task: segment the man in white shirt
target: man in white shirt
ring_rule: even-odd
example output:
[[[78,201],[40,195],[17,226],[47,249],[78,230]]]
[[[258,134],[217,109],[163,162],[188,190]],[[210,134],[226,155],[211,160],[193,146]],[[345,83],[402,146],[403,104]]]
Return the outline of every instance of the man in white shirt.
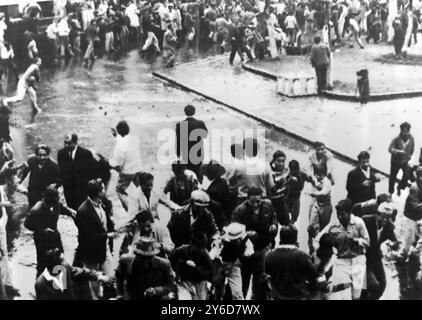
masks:
[[[58,38],[61,50],[61,57],[65,57],[66,50],[68,52],[70,56],[73,56],[73,52],[70,46],[69,38],[70,30],[68,23],[66,18],[61,18],[59,21],[57,28]]]
[[[112,129],[117,141],[114,150],[112,159],[110,161],[110,166],[115,170],[119,172],[119,178],[116,191],[121,202],[126,211],[128,208],[127,201],[127,195],[125,191],[134,178],[136,174],[142,170],[142,164],[139,138],[133,135],[129,134],[130,129],[128,123],[123,120],[117,124],[116,129]]]
[[[58,27],[58,23],[57,19],[54,19],[52,23],[47,27],[46,32],[47,38],[49,39],[49,43],[51,48],[53,57],[56,59],[58,50]]]
[[[35,58],[35,61],[32,63],[21,77],[18,82],[16,95],[13,97],[3,99],[3,105],[6,106],[10,103],[15,103],[24,99],[26,93],[28,93],[34,113],[38,113],[42,111],[38,106],[36,92],[33,86],[35,81],[40,82],[40,73],[39,69],[42,63],[41,58]]]

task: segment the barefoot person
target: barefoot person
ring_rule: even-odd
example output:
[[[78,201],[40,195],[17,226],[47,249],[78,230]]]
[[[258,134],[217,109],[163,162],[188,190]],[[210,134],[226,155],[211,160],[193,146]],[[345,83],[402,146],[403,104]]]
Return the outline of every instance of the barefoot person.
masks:
[[[35,81],[39,83],[40,81],[40,71],[39,69],[43,61],[39,58],[35,58],[34,62],[32,63],[21,77],[18,82],[16,95],[12,97],[6,98],[3,101],[4,106],[8,106],[9,103],[16,103],[23,100],[27,92],[31,102],[31,104],[34,112],[37,113],[41,112],[41,110],[38,106],[37,101],[36,89],[35,91],[34,85]]]

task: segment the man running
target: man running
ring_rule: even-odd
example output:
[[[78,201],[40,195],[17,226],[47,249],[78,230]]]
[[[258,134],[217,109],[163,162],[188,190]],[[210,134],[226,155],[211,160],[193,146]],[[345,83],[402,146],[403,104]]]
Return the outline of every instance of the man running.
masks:
[[[41,112],[41,110],[38,106],[37,101],[36,91],[34,85],[35,81],[39,83],[40,81],[40,71],[39,69],[43,61],[39,58],[35,58],[34,62],[30,65],[23,75],[20,78],[17,87],[17,91],[15,96],[3,99],[3,105],[7,107],[9,103],[16,103],[23,100],[27,92],[31,102],[33,110],[36,114]]]

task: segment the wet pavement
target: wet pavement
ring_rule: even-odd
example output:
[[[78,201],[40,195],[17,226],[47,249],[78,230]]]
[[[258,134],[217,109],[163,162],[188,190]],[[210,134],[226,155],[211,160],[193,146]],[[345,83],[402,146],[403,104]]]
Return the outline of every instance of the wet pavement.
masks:
[[[205,121],[209,129],[241,130],[262,128],[266,130],[267,141],[265,150],[266,158],[270,159],[273,152],[278,149],[285,151],[288,161],[295,159],[305,165],[309,146],[237,113],[193,95],[178,90],[158,80],[151,75],[152,71],[161,68],[160,60],[154,63],[141,59],[136,52],[131,52],[128,56],[115,63],[104,59],[98,60],[92,70],[84,69],[77,60],[56,69],[43,69],[42,80],[38,90],[40,106],[44,111],[34,120],[30,115],[30,106],[27,100],[14,107],[12,119],[13,144],[17,152],[18,164],[30,154],[39,141],[48,144],[52,150],[51,156],[56,159],[58,150],[62,147],[63,134],[77,131],[82,145],[107,157],[111,156],[114,143],[110,128],[122,119],[128,120],[131,130],[140,137],[144,169],[154,174],[156,187],[160,189],[171,175],[170,165],[164,165],[157,161],[157,151],[162,144],[158,139],[158,134],[166,129],[173,130],[177,121],[184,118],[183,109],[186,104],[194,104],[197,109],[197,117]],[[311,134],[314,138],[322,132],[328,133],[343,127],[340,123],[332,128],[325,106],[331,103],[314,99],[294,100],[283,99],[274,94],[274,84],[257,76],[246,73],[238,66],[230,67],[225,56],[178,66],[172,73],[212,94],[233,102],[261,108],[263,116],[276,118],[288,123],[295,132]],[[21,290],[22,299],[34,298],[35,264],[35,251],[31,233],[21,225],[25,216],[25,197],[16,194],[14,211],[9,228],[12,242],[11,255],[14,285]],[[71,263],[77,243],[77,231],[72,219],[61,216],[59,223],[66,259]],[[334,165],[334,174],[338,183],[332,194],[333,204],[345,196],[346,173],[353,167],[336,159]],[[301,249],[307,250],[307,223],[310,198],[303,194],[301,205],[301,213],[298,224]],[[387,268],[388,284],[383,299],[400,299],[397,273],[394,268]],[[116,200],[113,185],[117,177],[113,177],[109,192],[114,204],[115,219],[118,224],[124,215]],[[309,115],[308,119],[318,119],[318,124],[306,124],[300,115],[288,115],[293,110],[300,110]],[[359,140],[359,146],[365,145],[364,136],[356,136],[344,142],[352,149]],[[169,219],[169,212],[162,207],[159,213],[163,224]],[[386,191],[387,181],[383,180],[377,187],[377,192]],[[194,54],[183,60],[187,61],[197,59]],[[353,107],[348,114],[353,114],[357,112]],[[324,139],[329,146],[333,140]],[[269,103],[273,103],[271,116]],[[344,137],[337,135],[335,141]],[[344,120],[351,120],[344,115]]]

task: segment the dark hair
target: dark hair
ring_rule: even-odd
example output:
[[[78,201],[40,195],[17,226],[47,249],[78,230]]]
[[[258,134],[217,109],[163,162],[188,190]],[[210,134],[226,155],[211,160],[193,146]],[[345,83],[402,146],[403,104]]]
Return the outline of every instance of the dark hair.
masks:
[[[128,123],[124,120],[121,121],[120,120],[116,127],[116,129],[117,133],[121,135],[123,137],[129,134],[129,127]]]
[[[288,165],[290,170],[300,170],[300,166],[298,161],[296,160],[291,160]]]
[[[243,149],[246,155],[250,157],[255,157],[257,156],[259,147],[258,142],[255,138],[245,138],[243,142]],[[249,148],[252,147],[252,150]]]
[[[141,184],[154,179],[154,176],[151,174],[147,172],[141,172],[137,174],[136,174],[135,178],[137,178],[139,183]]]
[[[57,199],[59,195],[59,193],[57,189],[53,187],[49,186],[45,189],[45,190],[43,194],[44,198],[47,203],[49,203],[53,202],[53,200]]]
[[[338,210],[343,210],[348,213],[351,213],[352,209],[352,201],[349,199],[347,198],[343,200],[340,200],[336,206],[334,207]]]
[[[411,127],[410,123],[406,122],[403,122],[400,126],[401,131],[402,130],[405,129],[410,130],[411,128]]]
[[[380,204],[387,201],[390,197],[391,199],[391,195],[387,193],[383,193],[383,194],[378,195],[376,199],[378,204]]]
[[[47,154],[48,155],[49,155],[51,150],[47,145],[43,144],[38,144],[40,145],[36,146],[35,150],[35,154],[38,155],[40,150],[44,150]]]
[[[369,152],[365,151],[361,151],[358,155],[358,160],[370,159],[370,155]]]
[[[87,189],[87,193],[90,198],[94,198],[99,196],[100,192],[102,191],[103,185],[103,181],[100,179],[93,179],[88,182]]]
[[[297,242],[298,231],[296,227],[292,224],[287,225],[289,226],[282,226],[280,229],[279,235],[280,237],[280,244],[296,244]]]
[[[314,143],[314,147],[317,148],[321,147],[325,147],[325,144],[323,142],[317,141],[315,142]]]
[[[282,157],[286,158],[286,156],[284,152],[280,150],[276,150],[278,151],[274,152],[273,157],[271,162],[275,162],[278,158]]]
[[[195,107],[191,105],[188,105],[184,108],[184,112],[186,116],[192,116],[194,115],[196,110],[195,111]]]
[[[76,133],[72,133],[70,136],[71,139],[70,139],[72,143],[77,143],[78,141],[78,135]]]
[[[317,44],[319,44],[321,41],[321,37],[319,36],[315,36],[314,38],[314,42]]]
[[[327,175],[326,169],[322,166],[316,166],[314,169],[314,174],[317,175]]]
[[[260,188],[256,187],[252,187],[248,190],[247,195],[248,198],[252,196],[260,196],[264,193],[263,192]]]
[[[187,168],[186,164],[183,163],[179,160],[177,160],[173,162],[171,166],[172,166],[172,171],[175,173],[181,172],[185,170]]]
[[[151,209],[145,209],[141,211],[136,215],[136,220],[138,224],[143,223],[147,221],[149,221],[154,222],[154,218],[150,210]]]

